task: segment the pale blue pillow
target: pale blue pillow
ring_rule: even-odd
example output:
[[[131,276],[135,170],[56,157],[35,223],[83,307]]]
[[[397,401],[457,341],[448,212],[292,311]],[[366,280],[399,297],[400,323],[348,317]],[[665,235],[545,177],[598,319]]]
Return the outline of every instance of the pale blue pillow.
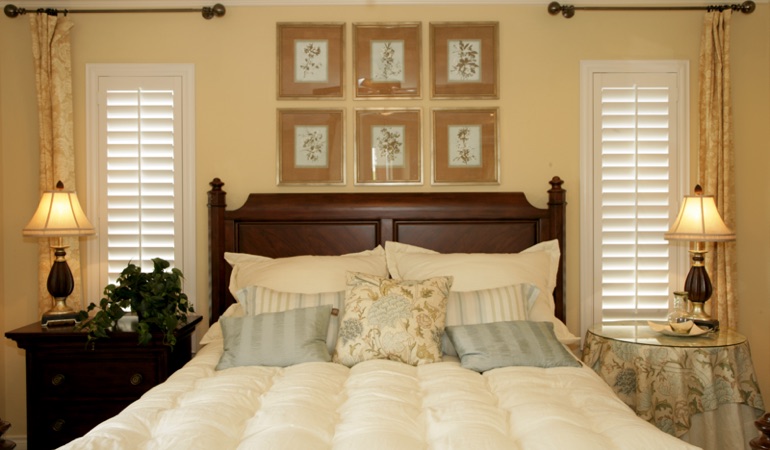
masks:
[[[266,313],[253,316],[235,317],[224,317],[220,318],[224,341],[224,352],[216,368],[218,370],[239,366],[259,365],[284,367],[304,362],[327,362],[332,359],[325,343],[332,305],[321,306],[296,309],[275,313]]]
[[[453,326],[447,327],[446,331],[460,358],[463,367],[479,372],[484,372],[495,368],[511,366],[528,366],[545,368],[556,367],[580,367],[581,365],[566,347],[558,341],[553,330],[553,324],[549,322],[517,321],[506,321],[482,324]]]

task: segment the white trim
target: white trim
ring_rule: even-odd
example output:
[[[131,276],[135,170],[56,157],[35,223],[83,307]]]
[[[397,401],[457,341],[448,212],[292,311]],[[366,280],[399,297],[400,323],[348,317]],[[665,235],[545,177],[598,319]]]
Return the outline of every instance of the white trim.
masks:
[[[196,235],[196,200],[195,159],[195,64],[86,64],[86,116],[87,126],[86,149],[88,208],[88,215],[94,222],[99,220],[98,208],[100,203],[99,193],[99,160],[98,155],[99,133],[97,108],[92,107],[98,99],[98,78],[110,76],[129,77],[152,76],[156,77],[169,76],[181,77],[183,94],[182,115],[182,139],[184,152],[182,185],[184,208],[184,230],[183,263],[185,278],[185,291],[196,308],[196,251],[195,247]],[[89,276],[86,290],[87,298],[96,303],[102,295],[103,286],[100,285],[99,277]],[[90,238],[87,247],[89,266],[100,263],[99,246],[93,243],[95,238]],[[94,223],[95,228],[99,229],[99,223]]]
[[[689,136],[690,124],[688,111],[689,107],[689,61],[685,60],[611,60],[607,61],[593,60],[585,60],[580,63],[580,211],[580,316],[581,336],[585,335],[587,328],[601,320],[601,311],[596,308],[594,285],[594,248],[584,248],[584,243],[593,242],[594,224],[593,200],[594,196],[592,138],[593,132],[592,95],[594,74],[604,72],[618,73],[623,72],[651,73],[672,72],[677,74],[677,114],[680,131],[677,136],[678,158],[676,162],[680,175],[676,196],[680,199],[689,192],[690,142]],[[672,251],[676,265],[672,270],[675,285],[683,285],[687,267],[687,251],[683,246],[672,244]]]

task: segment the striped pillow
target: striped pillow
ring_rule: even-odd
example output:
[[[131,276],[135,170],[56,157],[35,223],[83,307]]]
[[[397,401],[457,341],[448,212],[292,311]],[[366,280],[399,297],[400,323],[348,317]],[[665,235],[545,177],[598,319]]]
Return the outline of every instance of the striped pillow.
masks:
[[[309,294],[281,292],[260,286],[250,286],[237,291],[236,298],[243,307],[246,315],[251,316],[271,312],[279,312],[309,307],[325,305],[332,305],[332,317],[330,318],[326,342],[330,353],[334,352],[339,328],[339,318],[344,314],[345,291]]]
[[[457,292],[452,291],[448,297],[446,326],[481,324],[494,322],[520,320],[528,320],[527,312],[540,294],[540,289],[530,284],[524,283],[504,287],[474,291]],[[445,334],[442,338],[442,349],[444,354],[451,355],[457,355],[450,339]]]
[[[552,322],[515,321],[448,327],[446,331],[458,352],[462,367],[479,372],[484,372],[498,367],[517,366],[527,366],[544,368],[557,367],[580,367],[581,365],[556,337]]]
[[[305,362],[328,362],[331,358],[325,342],[332,305],[322,306],[296,309],[277,313],[266,313],[253,316],[233,317],[222,317],[220,321],[224,338],[224,352],[216,368],[220,370],[232,367],[255,365],[284,367]]]

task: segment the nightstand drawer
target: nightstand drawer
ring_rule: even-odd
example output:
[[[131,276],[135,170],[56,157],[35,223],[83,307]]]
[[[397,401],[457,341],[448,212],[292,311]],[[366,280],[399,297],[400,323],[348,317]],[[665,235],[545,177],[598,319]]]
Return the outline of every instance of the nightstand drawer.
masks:
[[[83,435],[97,425],[107,417],[116,415],[132,402],[130,400],[109,402],[99,401],[84,402],[80,401],[52,401],[46,402],[46,407],[39,411],[39,420],[29,424],[29,431],[39,438],[40,448],[55,448],[61,445]]]
[[[34,383],[41,388],[40,396],[52,398],[76,395],[81,398],[94,397],[100,397],[137,398],[152,387],[159,383],[158,362],[149,358],[103,358],[96,360],[80,359],[77,364],[64,360],[47,361],[40,364],[39,377]]]

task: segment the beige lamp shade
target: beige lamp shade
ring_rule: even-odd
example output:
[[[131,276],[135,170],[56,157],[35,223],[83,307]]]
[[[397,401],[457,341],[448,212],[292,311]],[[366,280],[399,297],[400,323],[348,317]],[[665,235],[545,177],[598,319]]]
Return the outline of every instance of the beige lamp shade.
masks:
[[[685,196],[679,213],[672,227],[664,236],[667,240],[682,240],[711,242],[730,241],[735,240],[736,235],[723,221],[717,209],[714,197],[701,195],[702,189],[696,185],[696,195]]]
[[[46,237],[95,235],[95,229],[87,218],[80,205],[75,191],[64,191],[62,181],[58,181],[56,190],[44,192],[35,213],[23,230],[24,236]]]

